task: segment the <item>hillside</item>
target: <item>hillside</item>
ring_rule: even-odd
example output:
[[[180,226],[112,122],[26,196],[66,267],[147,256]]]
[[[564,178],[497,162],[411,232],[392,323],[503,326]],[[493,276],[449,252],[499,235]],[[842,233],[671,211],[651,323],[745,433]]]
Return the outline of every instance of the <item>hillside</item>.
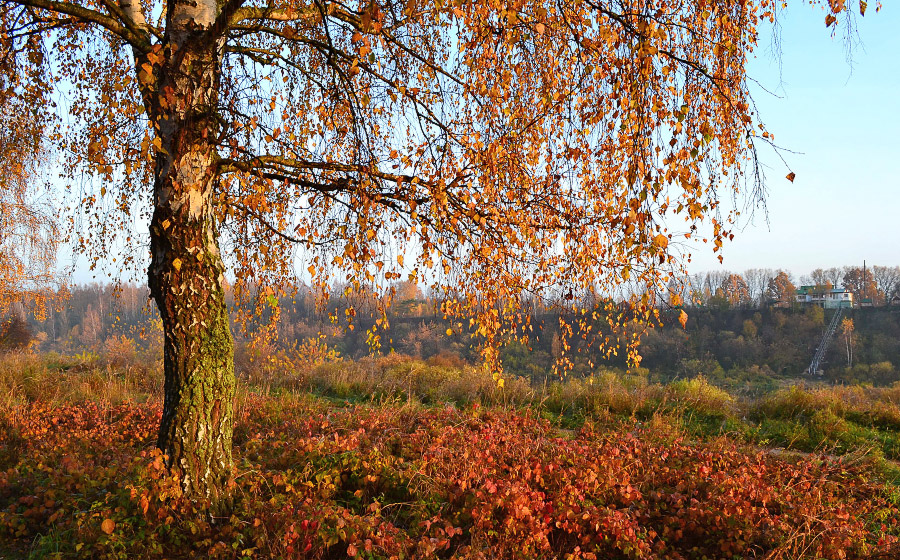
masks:
[[[833,311],[814,307],[777,308],[770,306],[708,306],[685,308],[688,319],[683,328],[678,319],[681,309],[662,311],[657,328],[646,329],[640,346],[641,366],[652,381],[664,382],[704,375],[709,381],[732,391],[761,393],[805,377],[805,373]],[[121,286],[118,295],[113,286],[94,285],[77,287],[40,321],[30,321],[36,349],[64,353],[142,352],[147,359],[159,359],[162,335],[158,318],[147,306],[146,292],[133,286]],[[353,331],[329,319],[329,312],[341,318],[350,302],[336,294],[327,308],[317,308],[312,294],[303,293],[277,301],[277,318],[271,313],[250,322],[246,330],[235,324],[238,371],[249,368],[251,362],[271,354],[297,354],[298,347],[308,353],[312,346],[323,346],[343,357],[359,360],[371,354],[367,331],[376,321],[359,301]],[[825,381],[840,384],[866,383],[886,387],[900,379],[900,307],[885,306],[845,310],[843,316],[855,326],[849,341],[836,333],[823,362]],[[452,337],[445,332],[450,325],[412,285],[401,291],[380,330],[383,354],[392,351],[424,360],[436,357],[455,364],[478,363],[477,340],[456,325]],[[512,342],[503,349],[503,363],[507,373],[540,383],[556,379],[552,373],[554,362],[564,354],[559,331],[559,314],[551,309],[535,309],[527,345]],[[564,355],[575,364],[569,375],[586,378],[599,367],[624,371],[628,365],[622,358],[607,358],[590,337],[603,332],[600,328],[584,341],[576,330],[571,337],[572,349]],[[255,344],[254,336],[263,329],[268,337],[264,345]],[[853,359],[847,357],[848,341]]]

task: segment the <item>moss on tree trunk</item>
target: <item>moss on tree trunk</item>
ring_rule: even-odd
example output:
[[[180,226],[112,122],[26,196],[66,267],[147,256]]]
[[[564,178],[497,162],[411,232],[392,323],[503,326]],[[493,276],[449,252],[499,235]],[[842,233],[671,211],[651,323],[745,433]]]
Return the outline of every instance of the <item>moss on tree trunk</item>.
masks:
[[[160,143],[156,162],[154,188],[154,211],[151,223],[151,263],[148,273],[151,292],[161,314],[165,338],[165,401],[157,446],[167,455],[169,468],[178,476],[187,497],[208,503],[213,511],[224,511],[229,505],[228,485],[232,472],[232,436],[234,388],[233,343],[225,301],[224,263],[219,250],[213,194],[217,185],[215,139],[219,131],[216,116],[222,46],[179,38],[158,71],[159,91],[168,92],[166,99],[150,100],[150,111]]]

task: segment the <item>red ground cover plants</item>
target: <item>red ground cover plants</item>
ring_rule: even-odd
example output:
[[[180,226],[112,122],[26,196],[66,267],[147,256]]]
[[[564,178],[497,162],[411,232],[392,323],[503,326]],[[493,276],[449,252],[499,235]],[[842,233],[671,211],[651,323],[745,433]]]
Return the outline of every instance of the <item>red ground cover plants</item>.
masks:
[[[791,460],[745,448],[723,439],[710,443],[685,442],[672,430],[629,424],[612,429],[585,429],[565,434],[532,414],[492,409],[426,409],[391,405],[335,407],[316,400],[250,397],[239,404],[235,440],[234,514],[229,518],[207,519],[181,497],[152,447],[161,409],[155,404],[49,406],[38,402],[0,412],[0,540],[9,543],[6,549],[40,557],[95,558],[257,557],[262,558],[828,558],[899,557],[900,524],[896,492],[878,482],[866,463],[814,456]]]

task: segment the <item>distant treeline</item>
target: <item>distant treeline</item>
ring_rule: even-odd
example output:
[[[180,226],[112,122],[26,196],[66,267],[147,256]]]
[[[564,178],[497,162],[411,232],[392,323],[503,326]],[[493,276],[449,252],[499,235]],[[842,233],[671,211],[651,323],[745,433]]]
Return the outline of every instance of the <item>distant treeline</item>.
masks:
[[[695,297],[685,297],[681,306],[661,302],[661,326],[651,329],[629,326],[644,331],[640,348],[642,373],[661,381],[703,375],[714,382],[734,386],[803,376],[834,310],[796,304],[792,298],[774,299],[770,287],[784,280],[785,272],[759,269],[742,274],[714,273],[692,276],[687,284]],[[43,351],[113,353],[143,352],[149,361],[161,357],[162,332],[158,317],[144,287],[91,284],[73,287],[39,318],[7,319],[0,344],[29,344]],[[843,311],[844,324],[833,337],[823,365],[826,378],[836,382],[868,382],[881,385],[900,380],[900,306],[888,305],[897,289],[900,267],[876,267],[817,270],[800,282],[848,286],[858,276],[871,284],[859,289],[878,305]],[[265,313],[250,323],[235,323],[238,371],[261,353],[324,347],[341,356],[355,360],[372,352],[367,330],[379,319],[374,306],[353,300],[356,315],[352,331],[343,320],[332,321],[331,316],[342,318],[351,303],[336,290],[325,307],[318,306],[312,292],[302,289],[294,296],[272,301]],[[476,363],[479,355],[467,333],[446,334],[448,326],[435,303],[413,284],[399,283],[389,312],[387,328],[382,327],[382,353],[393,351],[419,358]],[[526,344],[511,342],[502,351],[505,371],[540,382],[550,377],[560,358],[568,358],[573,365],[569,375],[587,376],[601,367],[628,368],[622,354],[607,357],[576,329],[569,338],[560,335],[558,313],[552,305],[532,306],[534,330]],[[264,345],[250,345],[254,335],[268,322],[268,336]],[[683,308],[689,317],[683,328],[678,319]]]
[[[802,286],[819,286],[825,288],[842,288],[852,292],[855,302],[869,301],[873,306],[882,306],[900,298],[900,266],[849,266],[814,269],[810,274],[796,278],[787,270],[760,268],[749,269],[741,273],[725,271],[712,271],[694,274],[670,284],[667,296],[675,294],[688,305],[710,306],[719,308],[748,307],[760,308],[779,303],[788,305],[793,302],[796,289]]]

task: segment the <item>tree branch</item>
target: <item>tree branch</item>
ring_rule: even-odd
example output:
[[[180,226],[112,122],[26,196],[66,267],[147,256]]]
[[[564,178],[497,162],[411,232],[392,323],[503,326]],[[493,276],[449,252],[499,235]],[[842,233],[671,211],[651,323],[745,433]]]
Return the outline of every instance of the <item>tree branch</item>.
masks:
[[[308,161],[272,155],[265,155],[254,157],[243,161],[222,158],[219,164],[218,171],[223,174],[231,172],[240,171],[248,172],[255,169],[290,169],[296,171],[327,171],[347,173],[357,173],[396,183],[403,183],[422,182],[413,176],[409,175],[387,173],[363,165]]]
[[[229,24],[234,25],[242,22],[246,20],[258,20],[286,22],[315,20],[319,15],[319,11],[311,6],[301,10],[293,9],[284,9],[272,7],[251,7],[247,6],[236,10],[230,15]]]
[[[76,3],[53,0],[9,0],[14,4],[41,9],[74,17],[81,22],[97,24],[129,43],[133,48],[145,53],[150,51],[151,47],[149,37],[138,34],[118,20],[95,10],[90,9]]]

